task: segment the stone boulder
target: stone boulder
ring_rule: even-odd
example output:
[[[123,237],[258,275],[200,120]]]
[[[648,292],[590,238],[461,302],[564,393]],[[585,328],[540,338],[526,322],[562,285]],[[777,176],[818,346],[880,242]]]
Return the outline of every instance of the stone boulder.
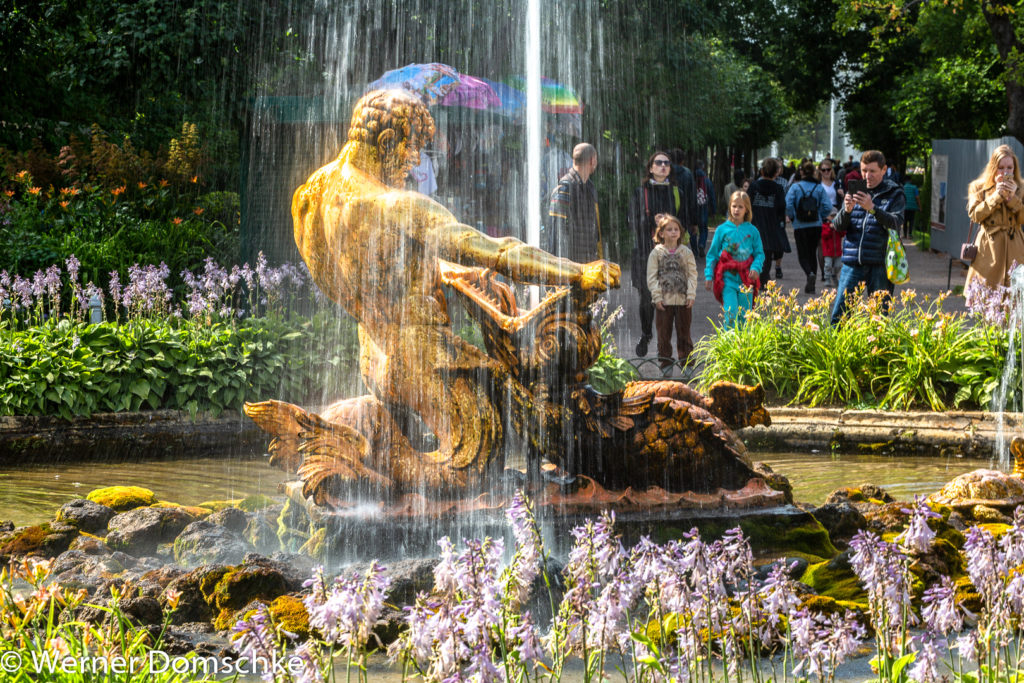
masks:
[[[231,564],[240,562],[246,554],[255,550],[238,533],[205,519],[193,522],[183,529],[174,541],[173,551],[175,561],[184,566],[190,567],[205,564]]]
[[[88,500],[111,508],[118,512],[122,512],[141,507],[153,505],[157,502],[155,494],[151,490],[135,486],[114,486],[94,490],[87,494]]]
[[[85,499],[76,499],[67,503],[60,508],[56,515],[56,521],[71,525],[86,533],[103,535],[106,531],[109,520],[117,513],[113,508]]]
[[[178,508],[137,508],[114,516],[108,524],[107,544],[111,549],[118,550],[137,556],[153,554],[161,544],[172,542],[179,533],[193,520],[192,516]]]
[[[67,550],[79,533],[78,529],[72,526],[54,522],[25,527],[16,528],[5,533],[0,533],[0,564],[5,564],[9,560],[27,556],[46,558],[54,558]]]
[[[866,528],[868,523],[864,515],[850,503],[846,502],[839,503],[827,503],[813,510],[812,514],[824,527],[833,543],[838,549],[843,550],[847,548],[850,541],[857,532]]]
[[[244,532],[249,522],[249,515],[244,511],[235,507],[229,507],[214,512],[207,517],[205,521],[222,526],[232,531],[240,534]]]

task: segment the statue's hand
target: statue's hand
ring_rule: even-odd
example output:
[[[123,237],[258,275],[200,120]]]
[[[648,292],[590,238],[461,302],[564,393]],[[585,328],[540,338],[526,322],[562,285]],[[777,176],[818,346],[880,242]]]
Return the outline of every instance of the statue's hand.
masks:
[[[610,261],[598,260],[583,265],[579,283],[580,289],[584,291],[604,291],[610,288],[619,288],[621,269],[619,265]]]

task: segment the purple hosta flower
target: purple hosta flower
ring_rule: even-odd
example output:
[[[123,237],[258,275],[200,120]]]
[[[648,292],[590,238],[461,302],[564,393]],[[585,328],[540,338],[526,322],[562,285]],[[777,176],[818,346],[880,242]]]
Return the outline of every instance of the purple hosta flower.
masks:
[[[713,544],[712,551],[717,560],[723,579],[735,585],[738,580],[744,580],[752,574],[753,564],[753,557],[751,548],[740,527],[736,527],[725,532],[723,538]]]
[[[972,526],[967,531],[963,550],[967,559],[967,572],[973,584],[982,597],[985,605],[991,612],[1001,600],[1005,571],[997,544],[992,534],[979,526]]]
[[[114,301],[115,313],[122,300],[122,288],[118,271],[111,271],[109,274],[109,283],[108,290],[113,303]]]
[[[794,659],[800,660],[793,671],[794,675],[801,676],[806,665],[808,677],[814,675],[823,680],[831,677],[835,670],[849,656],[855,653],[865,636],[865,632],[852,613],[848,612],[842,616],[835,614],[825,615],[813,614],[803,609],[792,615],[790,623],[791,639]]]
[[[34,288],[32,282],[17,275],[15,275],[12,287],[17,296],[15,307],[16,311],[19,308],[26,310],[31,309],[35,301]]]
[[[968,660],[983,661],[983,655],[982,640],[979,631],[975,629],[971,629],[966,632],[955,641],[954,648],[956,649],[961,660]]]
[[[518,623],[508,628],[506,633],[510,646],[515,652],[521,664],[525,667],[534,668],[542,662],[544,654],[537,631],[529,611],[523,614]]]
[[[259,663],[262,679],[266,681],[274,681],[274,673],[272,664],[277,654],[277,642],[271,622],[269,611],[265,605],[260,605],[248,620],[239,620],[232,629],[232,648],[243,658],[247,658],[250,662]]]
[[[72,254],[66,259],[65,263],[69,278],[73,282],[78,279],[80,264],[79,260]]]
[[[939,665],[941,660],[941,653],[932,634],[926,633],[914,638],[912,642],[915,646],[916,654],[913,665],[908,671],[909,678],[920,683],[931,683],[935,681],[943,681],[946,677],[941,673]]]
[[[164,315],[170,312],[170,304],[173,294],[165,282],[170,273],[165,263],[161,262],[159,266],[148,265],[143,268],[135,264],[129,268],[129,280],[122,293],[122,301],[129,314],[138,317],[148,314]]]
[[[522,604],[528,597],[530,589],[539,573],[543,559],[542,554],[542,542],[530,501],[521,489],[515,495],[506,513],[515,539],[516,549],[507,574],[505,593],[514,604]]]
[[[306,641],[296,649],[294,655],[302,664],[302,670],[296,674],[295,683],[325,683],[325,679],[322,672],[315,647],[312,641]]]
[[[241,266],[238,272],[245,284],[246,288],[251,290],[255,284],[256,273],[249,265],[247,262]]]
[[[964,291],[967,310],[981,317],[988,323],[994,325],[1005,325],[1012,297],[1010,288],[999,285],[993,288],[988,287],[982,278],[973,278]]]
[[[952,580],[947,576],[943,575],[938,582],[927,588],[923,595],[923,602],[922,617],[926,626],[933,631],[941,635],[945,635],[952,631],[960,631],[963,621],[961,612],[955,601],[955,590]]]
[[[374,561],[364,576],[354,574],[348,578],[338,577],[330,589],[326,591],[323,583],[322,568],[317,570],[317,577],[312,585],[314,589],[304,602],[309,614],[310,626],[316,629],[328,643],[340,645],[350,654],[359,650],[368,640],[382,610],[390,579],[385,573],[385,569]]]
[[[50,304],[50,314],[55,317],[59,317],[60,307],[60,295],[62,286],[61,279],[61,270],[59,266],[55,265],[51,265],[46,270],[44,276],[43,281]]]
[[[37,299],[41,299],[45,296],[46,290],[46,274],[41,270],[37,270],[31,282],[33,296]]]
[[[783,618],[793,612],[801,603],[797,595],[795,582],[788,575],[789,568],[781,560],[774,565],[756,595],[755,604],[757,609],[755,625],[758,630],[758,638],[767,645],[781,637]]]
[[[936,534],[928,525],[928,519],[942,518],[939,514],[931,510],[925,500],[924,496],[917,496],[914,509],[903,511],[911,514],[910,521],[906,530],[895,538],[901,545],[913,554],[921,555],[927,553]]]
[[[0,310],[1,310],[8,305],[7,301],[10,295],[11,285],[12,284],[10,276],[6,270],[0,270]]]
[[[499,575],[504,546],[500,540],[485,539],[465,541],[466,549],[458,553],[447,537],[438,542],[441,548],[441,559],[435,570],[435,589],[431,595],[420,594],[415,605],[407,608],[408,629],[390,650],[392,656],[404,656],[414,660],[428,681],[442,681],[458,675],[460,681],[469,670],[480,680],[492,680],[491,645],[502,616]]]
[[[895,544],[885,542],[869,531],[861,531],[850,541],[850,547],[854,552],[850,559],[851,565],[869,595],[869,605],[881,624],[886,620],[895,627],[900,624],[905,608],[910,602],[911,582],[906,558]],[[914,618],[912,614],[907,614],[908,619],[912,622]]]
[[[618,619],[621,602],[629,595],[620,595],[609,585],[620,579],[632,583],[619,571],[626,558],[625,552],[619,540],[613,536],[614,528],[614,515],[606,511],[598,521],[588,520],[585,525],[573,529],[572,534],[576,540],[570,552],[565,571],[567,590],[559,608],[558,621],[570,651],[580,653],[591,644],[592,617],[600,619],[600,631],[596,637],[603,642],[615,636],[614,622]],[[597,604],[600,597],[603,601]]]

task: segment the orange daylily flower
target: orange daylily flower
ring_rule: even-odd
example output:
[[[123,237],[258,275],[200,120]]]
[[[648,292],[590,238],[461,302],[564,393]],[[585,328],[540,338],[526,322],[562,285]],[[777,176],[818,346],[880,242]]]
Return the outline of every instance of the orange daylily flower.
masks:
[[[62,209],[66,209],[69,205],[69,201],[65,200],[60,202],[60,205]]]
[[[144,189],[149,186],[148,185],[147,183],[139,181],[137,184],[139,190]]]
[[[123,185],[118,187],[111,190],[111,194],[116,197],[122,194],[126,191],[126,187],[127,186]]]
[[[15,192],[12,190],[7,190],[3,193],[9,198],[14,196]]]
[[[204,212],[204,208],[200,207],[195,207],[194,212],[197,216],[202,214]]]
[[[39,195],[41,191],[41,187],[35,186],[37,187],[32,187],[28,189],[28,192],[33,195]]]
[[[159,184],[161,188],[165,188],[169,185],[169,181],[165,179],[160,179]]]
[[[192,177],[191,182],[193,183],[197,183],[198,181],[198,175],[196,175]]]
[[[28,174],[28,170],[21,170],[15,177],[16,179],[21,180],[25,178]]]
[[[176,217],[171,220],[172,224],[176,225],[180,225],[183,221],[183,219],[179,217]]]

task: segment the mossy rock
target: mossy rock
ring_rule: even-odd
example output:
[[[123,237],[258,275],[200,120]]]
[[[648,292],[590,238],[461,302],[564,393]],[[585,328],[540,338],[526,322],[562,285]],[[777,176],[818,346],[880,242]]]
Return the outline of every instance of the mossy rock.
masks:
[[[309,615],[302,600],[292,595],[281,595],[270,604],[269,609],[273,621],[284,630],[297,636],[300,641],[306,640],[310,634]]]
[[[813,564],[837,556],[839,552],[832,543],[826,530],[810,513],[794,514],[768,514],[754,515],[738,520],[700,520],[697,525],[703,539],[707,541],[722,537],[727,530],[739,526],[755,553],[804,559]],[[684,537],[681,529],[666,527],[654,539],[660,542]]]
[[[974,614],[980,613],[983,608],[983,602],[982,597],[973,584],[968,576],[962,576],[954,581],[954,599],[957,605]]]
[[[254,599],[269,602],[287,593],[287,582],[280,572],[268,567],[243,565],[224,574],[213,589],[208,598],[210,604],[221,610],[239,610]]]
[[[300,548],[299,552],[321,562],[325,561],[327,546],[327,532],[326,528],[322,527],[312,533],[307,541]]]
[[[0,536],[0,557],[16,557],[29,556],[49,558],[55,557],[66,551],[79,533],[77,528],[67,525],[55,525],[48,523],[19,528]]]
[[[118,512],[124,512],[135,508],[152,505],[157,502],[154,493],[148,489],[135,486],[112,486],[91,491],[85,498],[91,501],[111,508]]]
[[[225,500],[205,501],[198,504],[198,507],[207,508],[213,511],[217,511],[231,507],[239,507],[239,505],[243,499],[236,499],[232,500]]]
[[[239,501],[237,507],[246,512],[255,512],[275,506],[279,502],[267,496],[260,494],[253,494]]]
[[[206,507],[185,505],[166,501],[158,501],[149,507],[156,508],[171,508],[183,510],[195,519],[202,519],[213,513],[212,509]]]
[[[810,565],[799,581],[808,585],[819,595],[832,598],[838,601],[845,601],[861,604],[867,604],[867,595],[853,569],[849,566],[848,555],[844,554],[831,560]]]
[[[290,552],[295,552],[310,539],[310,535],[308,531],[310,521],[304,509],[290,498],[286,498],[284,505],[277,517],[277,535],[281,549]]]
[[[994,538],[998,539],[1013,527],[1011,525],[1002,523],[993,522],[989,523],[985,523],[977,524],[977,526],[990,532]]]
[[[198,585],[199,589],[207,603],[212,606],[214,605],[214,596],[218,585],[222,578],[229,573],[235,571],[235,567],[223,566],[215,567],[203,573]]]

